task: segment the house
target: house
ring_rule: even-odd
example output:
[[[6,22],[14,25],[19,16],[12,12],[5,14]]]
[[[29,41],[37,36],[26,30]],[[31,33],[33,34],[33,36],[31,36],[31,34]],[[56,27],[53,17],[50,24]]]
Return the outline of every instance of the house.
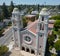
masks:
[[[31,14],[35,15],[39,14],[38,11],[32,11]]]

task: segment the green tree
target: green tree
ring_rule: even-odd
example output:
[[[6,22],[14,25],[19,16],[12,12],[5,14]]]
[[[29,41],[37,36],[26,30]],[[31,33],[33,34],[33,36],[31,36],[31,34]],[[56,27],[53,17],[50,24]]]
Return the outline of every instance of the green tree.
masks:
[[[8,52],[8,48],[5,46],[0,46],[0,56],[2,56]]]
[[[4,31],[4,29],[0,29],[0,35],[1,37]]]
[[[18,9],[21,10],[20,4],[19,6],[18,4]]]
[[[47,38],[48,45],[48,49],[51,50],[52,49],[54,45],[54,41],[56,37],[54,33],[53,34],[53,31],[51,35],[48,35],[48,40]]]
[[[60,20],[56,20],[56,22],[54,24],[54,29],[53,29],[55,34],[59,36],[60,36]]]
[[[39,3],[38,5],[38,13],[39,11]]]
[[[51,56],[58,56],[55,54],[51,54]]]
[[[0,22],[3,21],[4,18],[3,15],[0,15]]]
[[[53,16],[50,18],[48,19],[60,20],[60,15],[55,15],[57,16]]]
[[[12,0],[9,8],[9,13],[10,17],[12,14],[13,8],[14,10],[14,4]]]
[[[55,37],[52,33],[52,35],[48,35],[48,42],[50,46],[53,45],[54,41],[53,43],[54,39],[55,41]]]
[[[60,51],[60,40],[59,40],[55,42],[54,46],[57,51]]]
[[[60,20],[56,20],[56,22],[54,24],[54,30],[57,31],[60,29]]]
[[[58,5],[58,9],[60,10],[60,5]]]
[[[33,8],[31,6],[30,9],[29,7],[27,11],[30,15],[33,10]]]
[[[24,16],[22,22],[23,20],[23,28],[25,28],[26,27],[28,22],[27,22],[25,17]]]
[[[12,24],[12,22],[10,22],[9,21],[8,26],[11,26]]]
[[[9,17],[9,13],[6,5],[4,4],[6,3],[3,3],[2,8],[2,17],[7,18]]]

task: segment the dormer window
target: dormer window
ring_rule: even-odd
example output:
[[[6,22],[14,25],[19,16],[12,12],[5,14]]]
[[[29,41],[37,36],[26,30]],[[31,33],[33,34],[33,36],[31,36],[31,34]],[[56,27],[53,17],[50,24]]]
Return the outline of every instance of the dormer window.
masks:
[[[44,21],[44,17],[42,15],[42,21]]]

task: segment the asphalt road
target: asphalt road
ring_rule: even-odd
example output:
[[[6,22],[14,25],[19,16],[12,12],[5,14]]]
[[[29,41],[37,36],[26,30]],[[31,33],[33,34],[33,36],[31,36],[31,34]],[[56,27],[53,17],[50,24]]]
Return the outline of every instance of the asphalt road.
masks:
[[[13,33],[12,32],[12,28],[11,28],[6,32],[5,32],[4,36],[0,38],[0,45],[4,45],[9,44],[9,43],[12,39]]]

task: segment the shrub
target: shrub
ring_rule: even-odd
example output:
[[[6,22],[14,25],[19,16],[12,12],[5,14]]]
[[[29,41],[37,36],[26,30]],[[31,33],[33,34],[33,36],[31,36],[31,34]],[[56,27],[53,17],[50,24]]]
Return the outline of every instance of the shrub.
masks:
[[[7,53],[8,52],[8,48],[5,46],[0,46],[0,54],[1,56]]]
[[[60,40],[59,40],[55,42],[54,46],[57,51],[60,51]]]
[[[58,56],[56,54],[52,54],[51,56]]]
[[[26,27],[28,22],[27,21],[25,17],[24,16],[22,22],[23,20],[23,28],[25,28]]]
[[[49,50],[52,50],[53,47],[51,46],[49,46]]]
[[[48,19],[60,20],[60,15],[55,15],[57,16],[53,16],[50,18]]]
[[[8,26],[11,26],[12,24],[12,22],[10,22],[9,21]]]
[[[0,29],[0,37],[4,31],[4,29]]]

